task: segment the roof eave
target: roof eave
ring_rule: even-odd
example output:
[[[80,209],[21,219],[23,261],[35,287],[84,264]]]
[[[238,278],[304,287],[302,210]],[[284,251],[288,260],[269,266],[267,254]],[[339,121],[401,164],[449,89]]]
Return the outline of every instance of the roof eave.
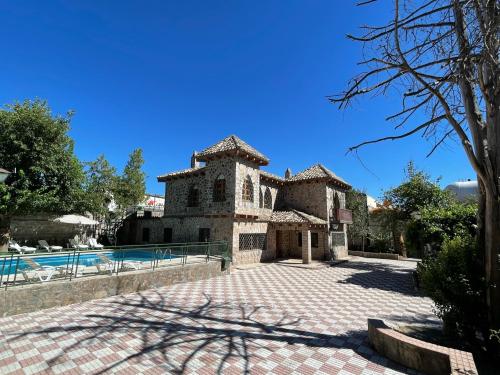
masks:
[[[238,150],[230,150],[222,151],[206,154],[201,153],[197,155],[197,160],[206,162],[212,160],[216,160],[226,156],[239,156],[247,159],[261,166],[265,166],[269,164],[269,160],[265,158],[253,154],[240,149]]]

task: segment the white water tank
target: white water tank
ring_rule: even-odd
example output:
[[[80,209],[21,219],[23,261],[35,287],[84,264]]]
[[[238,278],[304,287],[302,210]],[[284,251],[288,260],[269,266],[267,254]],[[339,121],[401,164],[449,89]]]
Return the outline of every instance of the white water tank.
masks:
[[[478,185],[478,181],[468,180],[466,181],[458,181],[451,184],[446,187],[445,190],[450,191],[454,194],[457,200],[463,202],[477,199],[479,194]]]

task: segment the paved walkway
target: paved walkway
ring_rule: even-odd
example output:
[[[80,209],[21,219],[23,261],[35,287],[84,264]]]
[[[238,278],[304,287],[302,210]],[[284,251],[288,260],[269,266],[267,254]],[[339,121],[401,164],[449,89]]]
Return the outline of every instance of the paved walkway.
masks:
[[[138,374],[190,373],[205,374],[223,373],[288,374],[392,374],[412,372],[376,354],[366,342],[366,318],[372,317],[395,323],[414,320],[438,320],[431,314],[431,301],[414,293],[410,272],[416,263],[408,262],[354,258],[349,262],[330,267],[300,268],[286,262],[237,271],[230,275],[205,281],[194,282],[0,319],[0,373],[47,373],[96,374],[105,373]]]

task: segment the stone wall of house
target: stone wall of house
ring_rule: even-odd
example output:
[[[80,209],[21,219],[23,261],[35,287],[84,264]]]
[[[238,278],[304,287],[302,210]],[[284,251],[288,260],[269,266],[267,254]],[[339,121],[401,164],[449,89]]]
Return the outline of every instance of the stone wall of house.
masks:
[[[326,205],[326,182],[308,182],[304,181],[287,185],[284,188],[283,195],[284,205],[297,209],[297,210],[305,212],[326,220],[328,216]]]
[[[260,178],[259,167],[254,163],[245,159],[239,158],[236,164],[236,175],[235,198],[235,213],[242,215],[250,215],[257,216],[261,213],[259,207],[259,200]],[[253,186],[253,201],[247,201],[243,200],[242,194],[244,182],[249,176]]]
[[[166,187],[165,216],[191,215],[200,216],[232,213],[257,216],[265,218],[271,216],[273,210],[264,208],[264,202],[260,203],[265,195],[266,189],[270,190],[272,198],[272,207],[276,208],[280,193],[278,185],[269,180],[261,181],[259,167],[254,163],[245,159],[234,157],[229,157],[208,162],[204,169],[204,175],[189,176],[169,181]],[[226,202],[213,202],[213,189],[215,181],[219,176],[224,176],[226,180]],[[191,185],[198,187],[200,203],[198,207],[187,207],[188,193]],[[244,201],[242,197],[243,184],[248,175],[251,179],[253,187],[253,201]]]
[[[135,244],[160,243],[165,243],[164,232],[165,228],[172,228],[172,241],[177,243],[188,242],[198,242],[199,238],[199,228],[210,228],[210,241],[215,241],[220,240],[227,241],[231,246],[232,234],[232,218],[226,218],[192,217],[165,217],[163,218],[137,219],[134,224],[136,235],[134,241]],[[143,237],[143,228],[149,228],[149,241],[145,241]]]
[[[234,264],[245,264],[271,260],[276,258],[276,240],[274,231],[270,230],[268,223],[250,220],[238,220],[233,223],[232,248],[233,260]],[[240,250],[240,234],[266,234],[266,245],[264,249],[250,249]]]
[[[260,185],[258,190],[258,194],[259,214],[263,219],[270,218],[272,214],[273,210],[275,210],[279,205],[279,199],[280,191],[279,186],[271,181],[267,180],[260,179]],[[264,207],[264,200],[266,192],[269,189],[272,199],[272,208],[270,209]]]
[[[204,169],[204,175],[187,176],[169,181],[166,185],[165,215],[193,215],[216,214],[232,213],[234,211],[235,183],[235,174],[236,162],[234,158],[226,158],[208,162]],[[215,180],[220,176],[224,176],[226,180],[226,200],[223,202],[213,202],[213,189]],[[191,186],[195,185],[199,190],[199,207],[188,207],[188,193]]]
[[[327,211],[329,215],[333,212],[332,209],[334,207],[335,195],[336,194],[338,195],[340,206],[339,208],[345,209],[345,190],[340,189],[330,185],[326,187],[327,207]]]

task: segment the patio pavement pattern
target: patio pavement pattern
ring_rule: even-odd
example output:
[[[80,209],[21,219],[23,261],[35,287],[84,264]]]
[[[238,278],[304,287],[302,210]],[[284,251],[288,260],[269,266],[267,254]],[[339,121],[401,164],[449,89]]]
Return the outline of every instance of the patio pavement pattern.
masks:
[[[440,323],[433,314],[431,301],[415,293],[410,272],[415,266],[414,262],[354,258],[347,262],[332,267],[325,265],[308,268],[285,262],[269,264],[251,269],[239,270],[230,275],[99,300],[0,319],[0,373],[95,374],[111,373],[132,374],[196,373],[253,374],[380,374],[415,373],[380,356],[370,348],[367,339],[367,318],[379,318],[391,323],[410,321]]]

